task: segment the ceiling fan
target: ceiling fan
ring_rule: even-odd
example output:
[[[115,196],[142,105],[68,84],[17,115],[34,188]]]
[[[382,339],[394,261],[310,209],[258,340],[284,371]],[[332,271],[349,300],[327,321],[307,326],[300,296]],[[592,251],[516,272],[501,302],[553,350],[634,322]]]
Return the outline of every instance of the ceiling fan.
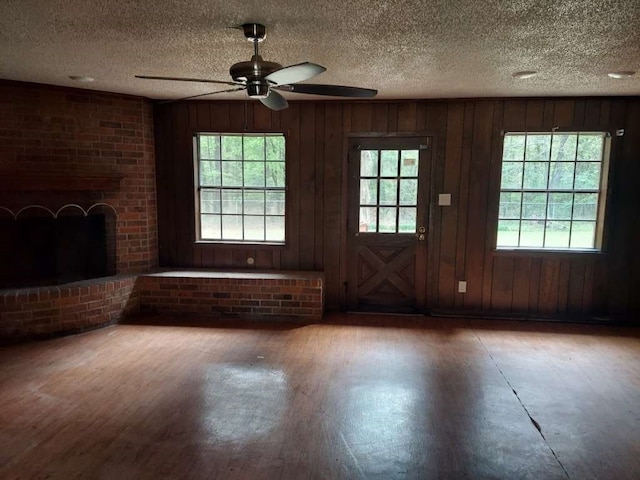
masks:
[[[258,99],[269,108],[277,111],[287,108],[288,102],[278,91],[330,96],[370,98],[377,94],[377,90],[347,86],[298,83],[312,78],[324,72],[326,68],[310,62],[306,62],[285,67],[275,62],[264,61],[260,55],[258,45],[266,38],[266,27],[260,24],[252,23],[240,25],[245,37],[254,44],[254,54],[250,61],[240,62],[231,66],[230,73],[233,81],[225,81],[206,79],[136,75],[137,78],[156,80],[195,82],[219,84],[232,86],[233,88],[185,97],[178,100],[185,100],[214,94],[246,90],[249,97]]]

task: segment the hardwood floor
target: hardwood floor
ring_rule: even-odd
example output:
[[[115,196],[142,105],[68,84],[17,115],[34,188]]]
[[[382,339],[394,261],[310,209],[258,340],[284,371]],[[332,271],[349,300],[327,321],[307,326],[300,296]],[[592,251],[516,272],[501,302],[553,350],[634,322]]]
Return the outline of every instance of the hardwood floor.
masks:
[[[441,319],[406,316],[334,315],[317,325],[220,321],[186,322],[184,318],[148,318],[138,324],[115,326],[75,336],[0,349],[0,478],[5,479],[337,479],[640,479],[640,336],[638,330],[598,326]]]

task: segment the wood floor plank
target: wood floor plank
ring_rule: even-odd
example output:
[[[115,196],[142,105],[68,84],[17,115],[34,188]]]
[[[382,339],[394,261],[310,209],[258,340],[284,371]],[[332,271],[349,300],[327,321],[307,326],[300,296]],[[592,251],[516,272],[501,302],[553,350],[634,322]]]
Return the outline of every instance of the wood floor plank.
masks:
[[[610,327],[441,319],[420,316],[334,315],[319,324],[147,317],[134,324],[118,325],[76,336],[0,348],[0,478],[97,479],[431,479],[541,479],[640,478],[640,336],[637,330]]]

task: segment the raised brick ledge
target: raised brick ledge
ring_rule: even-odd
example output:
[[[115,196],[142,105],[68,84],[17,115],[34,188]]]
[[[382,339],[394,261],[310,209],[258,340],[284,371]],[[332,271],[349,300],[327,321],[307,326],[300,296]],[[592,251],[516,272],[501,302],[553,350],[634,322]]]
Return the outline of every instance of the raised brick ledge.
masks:
[[[165,270],[140,276],[138,284],[140,296],[140,307],[142,311],[164,313],[188,313],[231,316],[245,316],[263,318],[275,318],[280,317],[316,321],[322,318],[324,307],[324,274],[320,272],[277,271],[189,270]]]
[[[139,309],[138,295],[135,289],[137,275],[121,275],[76,282],[62,285],[0,290],[0,342],[5,343],[42,338],[47,338],[94,329],[114,323]]]

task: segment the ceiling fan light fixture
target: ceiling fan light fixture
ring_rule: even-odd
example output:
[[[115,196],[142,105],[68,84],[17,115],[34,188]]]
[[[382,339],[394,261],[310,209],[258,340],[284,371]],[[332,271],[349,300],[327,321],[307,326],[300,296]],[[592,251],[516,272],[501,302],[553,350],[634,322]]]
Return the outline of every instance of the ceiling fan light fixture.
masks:
[[[539,72],[533,71],[520,71],[512,73],[512,77],[516,79],[527,79],[535,76]]]
[[[628,78],[632,76],[637,72],[633,71],[617,71],[608,73],[609,78],[619,79]]]
[[[270,91],[270,87],[269,83],[265,80],[254,80],[247,82],[246,86],[248,95],[251,98],[264,98],[268,97]]]

